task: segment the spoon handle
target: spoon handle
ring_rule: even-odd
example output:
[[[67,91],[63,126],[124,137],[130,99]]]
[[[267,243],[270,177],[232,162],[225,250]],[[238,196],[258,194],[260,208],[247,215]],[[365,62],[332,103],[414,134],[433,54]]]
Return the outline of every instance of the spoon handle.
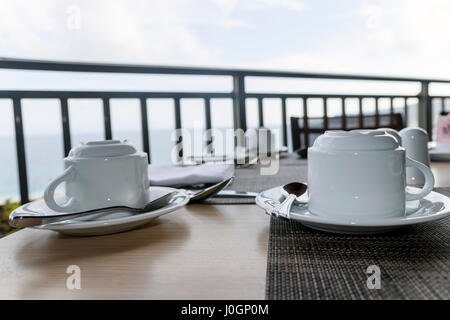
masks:
[[[295,194],[290,194],[282,203],[277,206],[267,210],[268,215],[280,216],[284,218],[289,219],[290,217],[290,212],[292,205],[296,198]]]

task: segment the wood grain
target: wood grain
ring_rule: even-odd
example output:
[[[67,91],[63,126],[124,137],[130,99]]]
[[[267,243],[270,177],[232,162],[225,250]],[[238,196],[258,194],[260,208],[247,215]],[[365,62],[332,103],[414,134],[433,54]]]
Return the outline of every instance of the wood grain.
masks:
[[[162,217],[149,225],[133,231],[113,235],[81,238],[63,236],[51,231],[28,229],[22,230],[0,240],[0,299],[93,299],[97,298],[114,299],[264,299],[269,219],[256,205],[217,206],[194,204]],[[70,265],[78,265],[81,269],[81,290],[66,290],[66,268]]]

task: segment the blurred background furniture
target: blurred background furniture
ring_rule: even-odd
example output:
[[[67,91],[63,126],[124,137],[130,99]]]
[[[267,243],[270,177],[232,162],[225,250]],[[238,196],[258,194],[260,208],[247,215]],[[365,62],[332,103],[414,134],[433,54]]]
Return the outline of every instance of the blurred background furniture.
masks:
[[[366,129],[387,128],[391,128],[398,131],[404,128],[402,117],[401,113],[392,113],[394,114],[372,115],[360,115],[340,117],[322,117],[318,118],[306,117],[301,118],[297,117],[290,117],[293,148],[295,150],[310,147],[316,138],[327,130],[343,130]]]

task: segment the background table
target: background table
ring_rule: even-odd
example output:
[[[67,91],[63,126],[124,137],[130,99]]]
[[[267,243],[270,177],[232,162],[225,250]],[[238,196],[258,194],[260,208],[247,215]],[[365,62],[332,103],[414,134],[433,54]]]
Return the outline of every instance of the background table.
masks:
[[[64,236],[50,231],[28,229],[17,232],[0,240],[0,299],[90,299],[94,298],[119,299],[264,299],[265,295],[269,218],[255,205],[248,204],[232,205],[215,205],[193,204],[158,219],[145,227],[129,232],[105,236],[80,238]],[[437,187],[450,186],[450,163],[433,163],[432,168],[435,175]],[[67,269],[68,265],[78,265],[81,269],[81,290],[70,290],[66,289]]]

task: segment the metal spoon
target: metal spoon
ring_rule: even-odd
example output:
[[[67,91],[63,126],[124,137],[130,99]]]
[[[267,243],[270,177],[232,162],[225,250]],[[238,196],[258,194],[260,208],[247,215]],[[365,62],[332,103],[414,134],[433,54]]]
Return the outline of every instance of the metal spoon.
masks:
[[[142,208],[135,208],[124,206],[119,206],[103,208],[100,209],[74,213],[62,213],[51,215],[44,215],[32,212],[25,214],[15,215],[13,211],[9,218],[9,225],[15,228],[21,228],[37,226],[46,223],[59,221],[74,217],[78,218],[84,216],[114,210],[126,210],[138,214],[144,213],[162,208],[169,203],[177,192],[173,191],[163,195],[160,197],[155,199],[148,203]]]
[[[307,189],[307,185],[302,183],[296,182],[295,182],[284,185],[282,188],[288,195],[282,203],[266,211],[267,214],[275,216],[280,216],[284,218],[289,219],[291,207],[296,198],[299,197],[305,193]]]
[[[230,177],[230,178],[211,186],[204,189],[196,190],[186,190],[185,188],[186,193],[190,196],[190,201],[195,202],[201,201],[215,194],[227,186],[232,181],[234,177]]]

